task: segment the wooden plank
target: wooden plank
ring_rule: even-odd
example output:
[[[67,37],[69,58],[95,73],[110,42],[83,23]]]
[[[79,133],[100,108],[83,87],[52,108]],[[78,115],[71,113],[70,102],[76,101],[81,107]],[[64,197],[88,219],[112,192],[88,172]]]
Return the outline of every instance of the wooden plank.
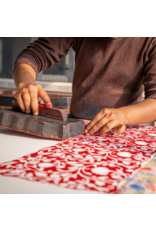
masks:
[[[68,116],[67,109],[53,108],[55,107],[49,108],[45,107],[47,106],[41,105],[40,104],[38,105],[39,111],[39,116],[49,117],[55,119],[66,121]],[[12,110],[14,111],[21,112],[21,110],[19,106],[18,105],[16,100],[13,100],[12,105]]]
[[[12,106],[0,106],[0,109],[12,109]]]
[[[21,132],[22,132],[33,135],[57,140],[64,140],[72,136],[78,135],[84,133],[84,130],[85,126],[84,121],[75,119],[69,118],[65,121],[56,120],[51,118],[30,115],[19,112],[15,112],[11,110],[2,110],[4,109],[0,110],[0,126]]]

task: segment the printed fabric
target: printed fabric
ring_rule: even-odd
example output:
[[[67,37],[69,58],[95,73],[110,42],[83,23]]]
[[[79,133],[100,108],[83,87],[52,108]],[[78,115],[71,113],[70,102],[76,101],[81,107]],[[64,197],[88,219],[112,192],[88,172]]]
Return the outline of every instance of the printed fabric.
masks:
[[[84,135],[80,135],[75,137],[70,138],[53,146],[44,148],[36,152],[11,161],[0,164],[0,174],[4,176],[15,177],[31,181],[53,184],[57,186],[61,186],[65,188],[81,190],[90,190],[102,193],[117,193],[117,189],[119,184],[130,176],[131,176],[134,171],[140,168],[142,164],[147,162],[153,155],[155,153],[156,143],[156,127],[133,126],[129,126],[122,135],[114,137],[112,131],[105,135],[96,135],[88,137]]]
[[[119,193],[136,194],[155,194],[156,192],[156,154],[154,154],[150,160],[140,168],[133,173],[133,175],[126,179],[119,187],[117,192]]]

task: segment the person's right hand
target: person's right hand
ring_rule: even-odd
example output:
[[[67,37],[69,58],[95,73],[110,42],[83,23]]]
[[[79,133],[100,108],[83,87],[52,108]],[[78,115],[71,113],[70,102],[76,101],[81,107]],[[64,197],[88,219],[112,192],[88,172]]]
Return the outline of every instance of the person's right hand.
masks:
[[[43,103],[50,108],[51,106],[52,108],[52,104],[48,95],[42,87],[42,86],[38,84],[34,85],[30,84],[30,85],[24,87],[18,90],[15,97],[16,97],[18,104],[23,112],[30,113],[31,113],[32,110],[33,115],[38,115],[38,103]]]

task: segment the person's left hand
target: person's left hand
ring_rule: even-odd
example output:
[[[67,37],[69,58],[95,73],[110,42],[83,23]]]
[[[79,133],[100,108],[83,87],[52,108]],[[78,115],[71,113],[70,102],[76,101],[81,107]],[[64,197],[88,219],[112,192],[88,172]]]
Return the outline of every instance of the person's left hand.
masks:
[[[98,131],[99,131],[99,134],[104,134],[108,132],[113,128],[115,129],[114,135],[122,134],[125,130],[126,129],[125,122],[125,117],[123,113],[118,109],[111,109],[108,108],[101,110],[93,119],[86,127],[85,130],[86,135],[88,136],[92,135]]]

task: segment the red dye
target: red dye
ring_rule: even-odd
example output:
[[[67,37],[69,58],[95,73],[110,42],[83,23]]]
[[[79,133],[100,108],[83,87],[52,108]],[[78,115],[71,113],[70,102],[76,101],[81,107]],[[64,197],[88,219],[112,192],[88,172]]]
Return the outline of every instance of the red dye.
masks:
[[[46,108],[52,108],[52,104],[51,103],[47,103],[46,106]]]

